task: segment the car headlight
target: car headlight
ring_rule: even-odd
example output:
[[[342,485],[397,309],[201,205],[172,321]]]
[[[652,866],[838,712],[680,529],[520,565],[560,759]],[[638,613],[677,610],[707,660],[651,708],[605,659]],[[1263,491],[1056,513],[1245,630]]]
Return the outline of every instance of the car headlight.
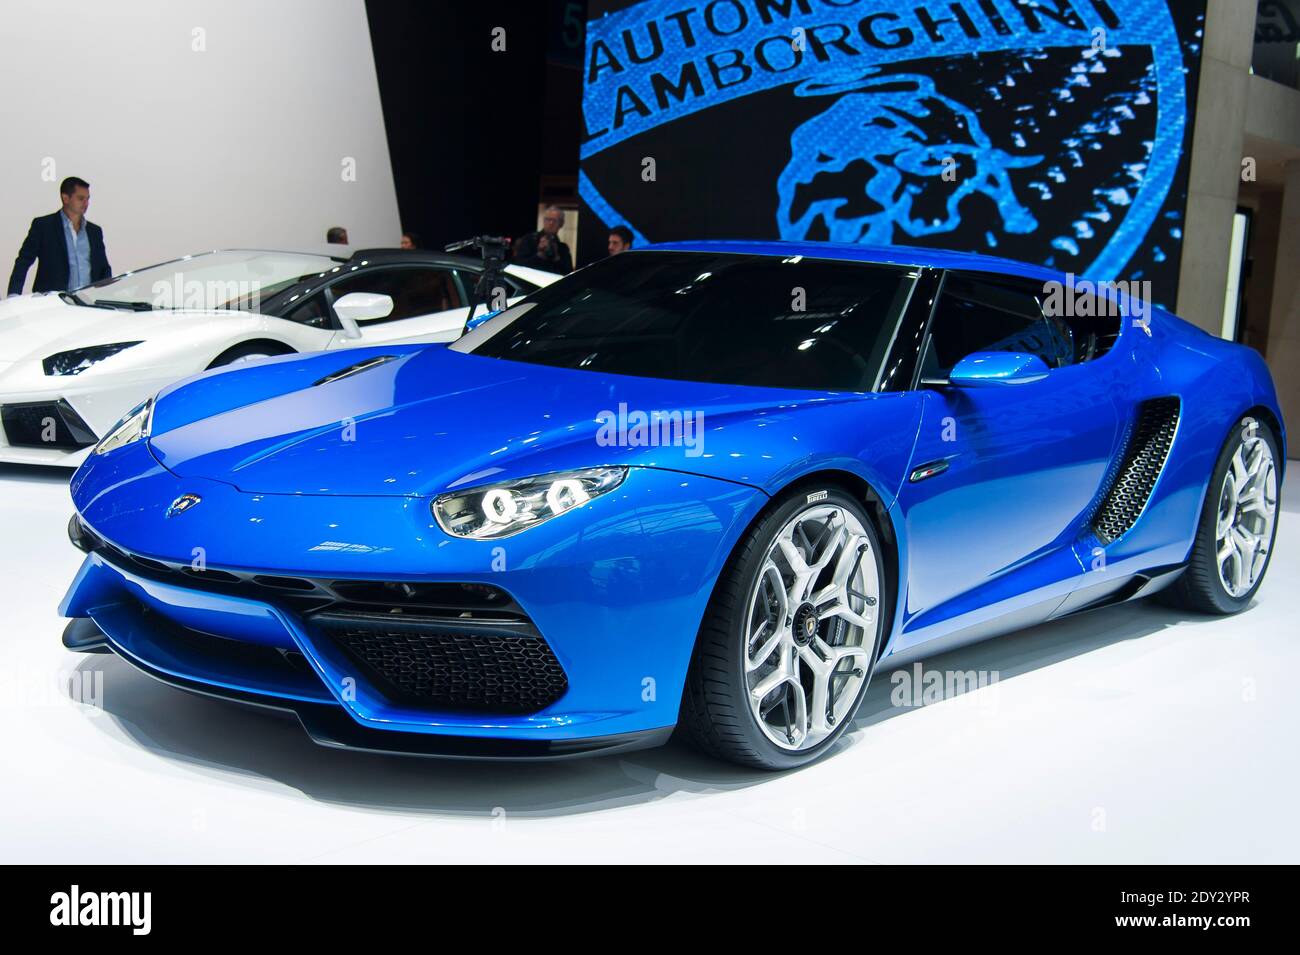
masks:
[[[627,467],[600,467],[590,469],[556,473],[496,484],[441,495],[434,500],[431,509],[440,527],[447,533],[457,537],[480,540],[493,539],[509,536],[575,509],[595,498],[617,488],[629,473]]]
[[[115,425],[98,444],[93,452],[97,455],[104,454],[149,436],[155,399],[151,397],[134,408]]]
[[[138,341],[131,341],[93,346],[65,351],[47,357],[42,362],[44,373],[49,376],[66,376],[79,374],[93,365],[129,348],[142,343]]]

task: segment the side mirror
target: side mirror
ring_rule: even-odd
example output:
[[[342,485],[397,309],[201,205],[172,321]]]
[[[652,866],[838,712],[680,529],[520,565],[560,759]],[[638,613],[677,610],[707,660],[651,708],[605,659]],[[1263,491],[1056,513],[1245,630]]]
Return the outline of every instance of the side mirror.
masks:
[[[992,387],[1027,383],[1045,378],[1049,371],[1047,364],[1037,355],[1012,352],[976,352],[965,357],[954,366],[948,377],[948,384],[960,387]]]
[[[333,303],[333,308],[347,338],[361,338],[358,322],[383,318],[391,314],[394,304],[390,296],[385,294],[354,292],[345,295]]]

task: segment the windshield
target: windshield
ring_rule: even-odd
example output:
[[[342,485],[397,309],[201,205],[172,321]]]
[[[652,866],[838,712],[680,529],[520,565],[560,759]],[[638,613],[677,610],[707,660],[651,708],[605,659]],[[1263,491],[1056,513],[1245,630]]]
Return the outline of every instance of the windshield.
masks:
[[[195,255],[116,276],[77,291],[76,298],[85,305],[145,306],[163,309],[233,309],[256,311],[261,301],[292,284],[335,268],[338,263],[327,256],[287,252],[232,250]]]
[[[455,350],[488,357],[592,371],[679,380],[827,391],[872,391],[896,325],[910,293],[915,274],[905,268],[819,259],[732,254],[647,251],[614,255],[534,293],[529,299],[484,323],[451,346]]]

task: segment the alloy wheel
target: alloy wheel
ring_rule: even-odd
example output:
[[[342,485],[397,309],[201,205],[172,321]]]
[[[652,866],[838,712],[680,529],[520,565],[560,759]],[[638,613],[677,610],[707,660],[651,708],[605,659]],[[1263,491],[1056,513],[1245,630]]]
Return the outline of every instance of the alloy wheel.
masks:
[[[879,582],[877,558],[861,520],[845,507],[825,505],[806,509],[787,521],[770,545],[749,600],[745,623],[744,663],[751,711],[760,729],[771,742],[785,750],[802,751],[819,745],[848,717],[871,668],[879,625]]]
[[[1240,598],[1254,587],[1265,567],[1272,540],[1277,504],[1277,476],[1272,451],[1267,441],[1259,435],[1257,423],[1251,420],[1245,424],[1242,440],[1234,452],[1220,491],[1216,532],[1217,565],[1221,584],[1231,597]]]

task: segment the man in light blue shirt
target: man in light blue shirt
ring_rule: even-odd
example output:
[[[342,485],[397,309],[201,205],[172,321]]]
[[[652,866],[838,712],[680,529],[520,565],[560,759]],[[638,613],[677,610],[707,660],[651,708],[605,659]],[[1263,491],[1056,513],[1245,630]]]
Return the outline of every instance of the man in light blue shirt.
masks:
[[[85,286],[91,283],[90,244],[84,225],[84,215],[74,213],[75,220],[69,216],[67,207],[59,212],[61,219],[68,257],[68,269],[69,275],[66,290],[71,291]]]
[[[85,218],[90,198],[89,183],[77,177],[67,177],[60,186],[61,210],[34,220],[16,258],[7,288],[8,296],[21,295],[28,271],[33,263],[39,262],[33,289],[37,293],[75,290],[110,277],[112,273],[105,251],[102,228]]]

